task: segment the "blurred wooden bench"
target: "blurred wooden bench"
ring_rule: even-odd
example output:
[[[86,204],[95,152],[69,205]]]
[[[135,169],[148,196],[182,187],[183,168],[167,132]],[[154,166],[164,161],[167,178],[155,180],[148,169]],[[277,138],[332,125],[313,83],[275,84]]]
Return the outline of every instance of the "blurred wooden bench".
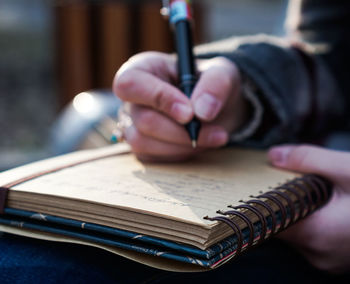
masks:
[[[99,88],[110,88],[116,70],[132,55],[140,51],[153,50],[168,52],[173,51],[173,38],[168,23],[160,16],[161,0],[135,1],[120,0],[112,1],[77,1],[58,1],[54,8],[56,31],[57,68],[60,98],[60,105],[64,106],[77,94],[86,90]],[[197,3],[195,7],[196,25],[196,43],[201,39],[201,5]]]

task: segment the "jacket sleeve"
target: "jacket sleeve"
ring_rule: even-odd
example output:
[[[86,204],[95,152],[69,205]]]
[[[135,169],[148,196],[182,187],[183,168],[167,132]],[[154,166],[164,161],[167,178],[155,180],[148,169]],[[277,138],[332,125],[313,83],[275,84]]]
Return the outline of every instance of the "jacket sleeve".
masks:
[[[244,77],[253,82],[257,88],[255,94],[263,106],[263,118],[254,134],[246,140],[245,144],[257,146],[268,146],[276,143],[289,142],[318,140],[331,130],[335,130],[341,126],[349,128],[349,119],[347,115],[350,105],[350,79],[349,70],[350,66],[349,57],[350,47],[349,42],[350,0],[291,0],[289,4],[287,22],[288,29],[287,36],[283,38],[277,38],[264,35],[230,39],[198,47],[196,51],[200,57],[209,58],[216,56],[224,56],[235,62],[240,69]]]

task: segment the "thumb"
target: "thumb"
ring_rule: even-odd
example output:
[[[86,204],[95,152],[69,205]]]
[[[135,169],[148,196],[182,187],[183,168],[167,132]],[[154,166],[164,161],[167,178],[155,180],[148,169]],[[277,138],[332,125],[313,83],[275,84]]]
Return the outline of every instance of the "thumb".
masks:
[[[283,146],[279,146],[273,147],[269,150],[268,155],[269,160],[274,166],[305,173],[312,173],[321,175],[334,181],[338,181],[341,179],[350,180],[350,153],[325,149],[320,147],[305,145],[298,146],[292,145],[287,145]]]
[[[240,74],[235,64],[225,58],[218,57],[208,61],[208,66],[202,73],[199,80],[196,85],[191,98],[193,104],[195,115],[202,120],[210,122],[215,119],[222,110],[230,96],[235,96],[238,98],[240,86]]]

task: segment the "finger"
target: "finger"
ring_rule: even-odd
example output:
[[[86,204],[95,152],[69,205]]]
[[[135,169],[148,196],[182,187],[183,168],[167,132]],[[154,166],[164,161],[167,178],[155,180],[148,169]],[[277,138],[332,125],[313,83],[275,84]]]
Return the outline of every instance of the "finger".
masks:
[[[164,142],[182,145],[191,145],[191,141],[188,134],[183,125],[177,123],[160,113],[149,108],[136,105],[132,105],[130,114],[133,122],[138,131],[142,134]],[[228,139],[228,134],[223,127],[217,125],[203,124],[198,139],[198,147],[208,148],[209,147],[219,147],[225,145]]]
[[[250,117],[251,110],[249,105],[245,99],[241,95],[237,98],[229,98],[226,102],[225,106],[215,120],[210,123],[220,125],[229,133],[233,133],[240,129],[244,124],[248,124],[247,122]]]
[[[186,145],[190,145],[191,143],[188,133],[186,131],[184,126],[177,123],[165,115],[151,108],[138,105],[132,105],[130,111],[130,115],[132,119],[133,123],[138,131],[142,134],[153,138],[159,140],[175,144]]]
[[[203,124],[197,141],[198,147],[209,148],[215,148],[223,146],[227,144],[229,137],[228,132],[222,126],[218,125],[207,124]]]
[[[195,154],[200,150],[196,149],[192,149],[192,147],[188,146],[181,145],[169,143],[157,140],[151,137],[144,135],[137,130],[135,126],[131,126],[125,130],[124,136],[126,140],[130,145],[132,147],[132,151],[138,156],[148,156],[164,158],[178,156],[180,160],[188,157]]]
[[[312,214],[308,218],[301,220],[300,221],[277,235],[278,238],[289,242],[290,244],[294,244],[294,245],[305,249],[308,245],[305,240],[312,234],[315,233],[309,230],[309,228],[314,228],[313,223],[315,219]]]
[[[312,247],[317,248],[324,247],[325,243],[321,244],[319,242],[325,241],[325,240],[338,232],[337,228],[344,220],[343,216],[346,216],[346,212],[342,212],[343,207],[346,211],[348,206],[347,207],[348,198],[336,191],[334,193],[327,204],[306,218],[299,221],[285,231],[278,234],[278,237],[296,245],[310,250]],[[327,232],[323,229],[326,227],[328,228]]]
[[[290,145],[280,146],[271,148],[268,154],[268,156],[272,164],[279,167],[306,173],[313,173],[325,176],[333,180],[336,180],[340,178],[349,179],[350,175],[350,153],[324,149],[319,147],[304,145],[300,146]]]
[[[129,69],[116,76],[114,83],[114,92],[123,101],[146,106],[151,107],[167,115],[180,123],[187,123],[193,116],[193,112],[191,102],[180,90],[150,73],[142,70],[134,69]]]
[[[239,83],[239,72],[235,65],[227,59],[223,58],[216,58],[214,63],[210,62],[213,66],[205,70],[202,74],[193,92],[191,100],[193,104],[195,115],[205,121],[211,121],[215,119],[225,104],[229,96],[234,95],[238,95]]]
[[[118,71],[118,75],[125,71],[127,69],[135,69],[142,70],[155,76],[168,83],[173,83],[177,81],[176,57],[173,55],[160,52],[151,51],[142,52],[137,54],[133,56],[125,63],[122,66]]]

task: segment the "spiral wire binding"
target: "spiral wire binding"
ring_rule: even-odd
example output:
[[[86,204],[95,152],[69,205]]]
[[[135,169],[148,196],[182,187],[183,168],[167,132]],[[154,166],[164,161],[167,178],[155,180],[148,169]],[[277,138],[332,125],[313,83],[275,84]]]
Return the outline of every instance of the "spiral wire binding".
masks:
[[[277,227],[277,223],[276,218],[274,213],[272,219],[271,234],[275,234],[279,232],[283,229],[285,225],[286,219],[287,214],[286,209],[282,202],[276,197],[274,195],[267,193],[265,193],[258,196],[256,197],[259,198],[263,198],[268,199],[275,203],[278,207],[280,212],[281,212],[281,221],[280,228],[277,230],[272,229]]]
[[[243,246],[243,236],[241,228],[233,221],[230,219],[226,217],[219,216],[213,217],[212,218],[207,216],[203,218],[212,221],[221,221],[225,223],[230,226],[235,233],[237,237],[237,244],[236,253],[239,254],[240,254],[241,251]]]
[[[260,235],[260,239],[258,240],[258,244],[260,244],[265,238],[267,231],[267,220],[263,213],[259,210],[252,206],[247,204],[241,204],[243,205],[234,206],[230,205],[227,207],[232,208],[236,210],[243,209],[244,209],[252,211],[253,213],[257,215],[260,222],[260,224],[262,224],[261,228],[262,228]],[[254,238],[254,232],[250,231],[250,235],[253,235]],[[250,222],[252,223],[251,220]],[[242,214],[244,214],[243,212]]]
[[[305,194],[306,194],[305,196],[307,199],[307,204],[312,204],[313,201],[311,192],[308,188],[306,184],[305,184],[303,179],[299,178],[298,178],[294,180],[296,186],[302,189]],[[306,212],[304,213],[302,217],[303,217],[309,214],[312,210],[311,206],[307,206],[306,208]]]
[[[259,205],[269,212],[269,216],[272,218],[272,222],[271,231],[275,231],[275,228],[277,224],[277,220],[275,215],[274,212],[273,208],[267,203],[262,201],[263,200],[256,199],[252,199],[245,202],[245,203],[249,205],[252,204]],[[255,196],[250,196],[251,198],[255,198]],[[243,200],[242,202],[244,202]],[[267,227],[267,224],[266,225]],[[263,241],[263,238],[262,239]]]
[[[287,202],[287,208],[289,208],[289,214],[290,216],[285,219],[286,223],[284,226],[284,228],[291,224],[292,220],[294,220],[295,216],[295,206],[293,201],[287,193],[279,190],[284,190],[284,188],[282,187],[278,187],[274,192],[273,190],[273,194],[279,196]],[[286,222],[290,221],[289,222],[289,223]]]
[[[311,179],[308,177],[306,177],[306,179],[311,186],[314,190],[312,191],[315,193],[316,197],[316,202],[315,200],[316,207],[317,207],[321,206],[322,202],[322,198],[321,193],[319,190],[315,190],[315,188],[318,188],[316,184],[313,179]]]
[[[252,223],[246,215],[239,211],[234,211],[232,210],[224,212],[220,210],[216,212],[219,214],[226,215],[235,215],[242,219],[247,225],[249,227],[249,231],[251,232],[249,236],[248,245],[246,246],[250,247],[253,244],[254,240],[254,227]]]
[[[234,209],[226,211],[218,210],[217,212],[221,216],[210,217],[206,216],[204,219],[212,221],[217,221],[222,222],[230,226],[237,238],[236,257],[244,250],[254,245],[255,233],[255,227],[253,221],[245,214],[249,210],[257,216],[261,226],[256,245],[260,244],[266,239],[276,234],[307,215],[324,204],[329,198],[332,186],[330,182],[321,177],[311,174],[295,179],[266,192],[260,192],[261,194],[257,196],[250,196],[252,199],[246,201],[240,200],[243,204],[236,206],[229,205],[228,207]],[[241,219],[246,224],[249,231],[248,239],[246,242],[241,229],[234,217]],[[271,204],[275,204],[278,209],[276,212]],[[271,218],[271,223],[269,226],[267,218]],[[267,210],[268,214],[266,217],[263,210]],[[295,201],[290,197],[294,195]],[[270,201],[270,204],[266,201]]]

